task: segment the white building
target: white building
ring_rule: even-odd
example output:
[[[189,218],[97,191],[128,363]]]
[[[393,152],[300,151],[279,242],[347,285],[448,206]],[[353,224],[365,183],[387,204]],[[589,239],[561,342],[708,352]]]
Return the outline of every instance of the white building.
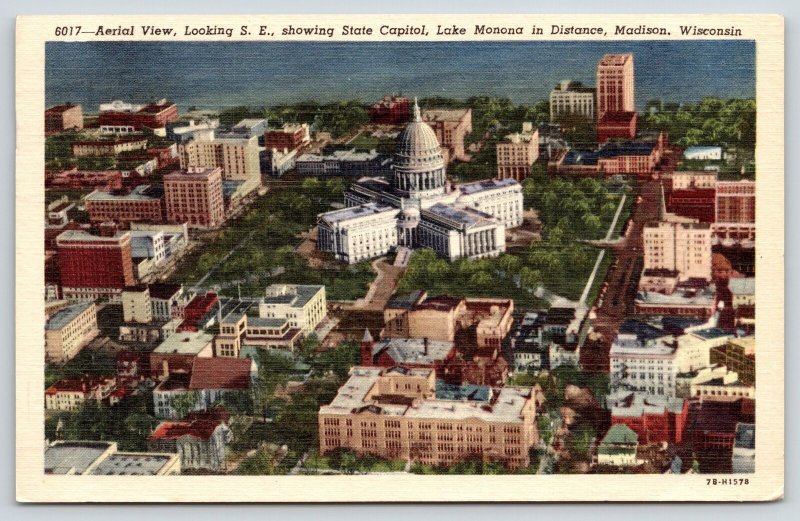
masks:
[[[363,205],[332,211],[321,215],[318,221],[318,249],[333,253],[336,258],[351,264],[386,254],[398,244],[397,218],[400,211],[389,205],[378,203],[368,203]]]
[[[612,344],[610,355],[611,374],[610,375],[612,391],[624,390],[637,392],[648,395],[661,396],[676,398],[676,379],[679,372],[679,366],[676,354],[676,344],[672,336],[657,338],[641,338],[632,333],[620,333]]]
[[[699,189],[715,189],[717,184],[718,173],[711,171],[675,171],[667,176],[672,179],[672,190]]]
[[[717,161],[722,160],[723,157],[722,146],[689,146],[684,152],[684,159],[689,160],[713,160]]]
[[[319,285],[306,285],[274,284],[266,288],[266,294],[259,304],[259,317],[264,318],[273,318],[286,319],[289,323],[289,327],[301,329],[304,335],[310,335],[327,315],[327,306],[325,286]]]
[[[570,80],[563,80],[551,92],[549,97],[550,107],[550,122],[558,121],[562,117],[566,115],[577,115],[590,120],[594,120],[595,108],[595,89],[584,87],[581,83]]]
[[[414,117],[401,134],[392,167],[391,182],[381,178],[361,178],[345,193],[345,203],[349,208],[319,215],[319,250],[333,253],[337,259],[352,263],[384,255],[397,247],[429,247],[450,260],[462,257],[477,258],[496,256],[505,251],[505,228],[520,226],[522,219],[523,198],[520,184],[512,179],[497,180],[493,179],[452,187],[447,180],[445,159],[434,130],[421,119],[419,107],[415,103]]]
[[[732,295],[732,305],[733,309],[737,309],[741,307],[755,306],[755,277],[747,277],[745,278],[731,278],[728,283],[728,287]]]
[[[644,270],[666,270],[679,272],[679,279],[700,278],[711,281],[712,261],[711,238],[711,229],[708,223],[660,222],[646,224],[643,230],[644,256]]]
[[[677,345],[678,373],[690,373],[711,365],[710,352],[712,348],[724,345],[734,336],[719,329],[712,328],[710,329],[705,329],[685,334],[677,338]]]

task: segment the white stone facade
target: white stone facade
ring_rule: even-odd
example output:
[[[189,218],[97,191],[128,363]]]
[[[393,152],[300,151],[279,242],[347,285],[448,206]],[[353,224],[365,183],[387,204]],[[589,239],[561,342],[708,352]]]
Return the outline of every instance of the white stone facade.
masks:
[[[397,247],[430,247],[443,257],[452,260],[462,257],[481,258],[496,256],[505,251],[505,229],[522,224],[523,200],[521,186],[513,179],[491,179],[451,187],[447,181],[444,157],[433,129],[421,120],[419,108],[415,106],[415,116],[400,136],[391,182],[378,178],[362,178],[345,193],[347,208],[321,214],[318,219],[318,250],[332,252],[337,259],[353,263],[385,255]]]

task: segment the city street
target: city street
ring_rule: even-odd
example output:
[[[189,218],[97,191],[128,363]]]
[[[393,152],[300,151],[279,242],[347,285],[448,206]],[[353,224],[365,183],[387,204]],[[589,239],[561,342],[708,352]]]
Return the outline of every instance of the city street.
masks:
[[[596,317],[593,323],[593,330],[602,337],[594,340],[587,339],[581,350],[580,363],[585,370],[609,372],[609,352],[611,343],[626,315],[630,313],[642,263],[642,234],[644,225],[648,222],[658,219],[661,205],[661,187],[659,181],[648,180],[639,182],[638,199],[626,234],[622,241],[614,247],[615,261],[608,271],[606,277],[607,289],[602,298],[602,304],[596,310]]]

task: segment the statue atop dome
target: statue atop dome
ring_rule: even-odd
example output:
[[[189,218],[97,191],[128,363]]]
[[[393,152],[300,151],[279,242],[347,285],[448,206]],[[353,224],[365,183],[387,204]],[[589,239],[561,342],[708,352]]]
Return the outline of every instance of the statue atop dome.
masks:
[[[433,129],[423,121],[417,99],[415,97],[413,111],[413,120],[406,125],[399,138],[393,164],[393,186],[401,195],[414,199],[419,199],[442,195],[446,180],[445,161],[440,144]]]

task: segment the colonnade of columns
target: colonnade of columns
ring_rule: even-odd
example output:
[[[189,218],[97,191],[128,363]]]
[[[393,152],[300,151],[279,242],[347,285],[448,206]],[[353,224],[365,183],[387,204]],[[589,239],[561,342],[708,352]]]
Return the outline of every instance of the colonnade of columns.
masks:
[[[395,184],[396,188],[407,191],[418,190],[427,190],[442,187],[445,183],[445,173],[442,169],[438,171],[421,173],[407,173],[395,172]]]
[[[496,250],[495,229],[489,229],[466,235],[466,247],[465,256],[472,256],[490,252]]]

